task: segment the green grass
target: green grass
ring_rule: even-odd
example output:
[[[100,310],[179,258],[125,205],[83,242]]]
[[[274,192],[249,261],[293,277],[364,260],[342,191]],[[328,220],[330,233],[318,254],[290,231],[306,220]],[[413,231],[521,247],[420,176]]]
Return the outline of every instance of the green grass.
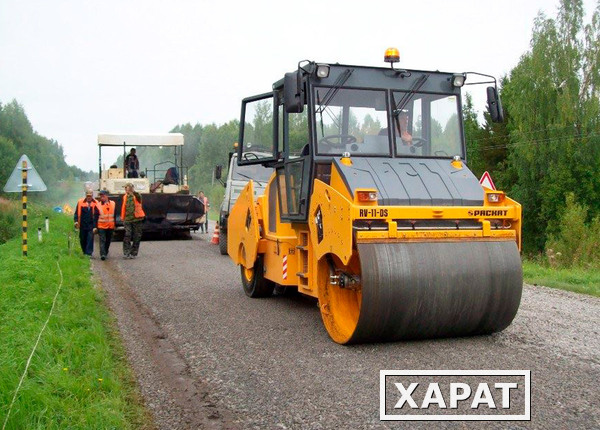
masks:
[[[90,261],[80,253],[76,232],[72,233],[73,251],[70,255],[67,246],[67,233],[72,230],[72,217],[56,214],[37,208],[30,219],[29,254],[27,258],[21,257],[21,236],[0,246],[0,336],[2,343],[0,350],[0,429],[4,422],[10,404],[30,353],[49,313],[60,279],[57,262],[62,270],[64,281],[52,316],[39,344],[8,420],[7,429],[103,429],[152,428],[149,415],[142,405],[131,371],[127,364],[114,321],[106,308],[103,292],[94,286],[91,280]],[[44,233],[44,243],[37,242],[37,226],[43,226],[44,215],[50,215],[51,233]]]
[[[546,286],[600,297],[600,270],[594,269],[568,268],[570,269],[557,269],[544,266],[536,262],[525,260],[523,264],[524,279],[526,283]]]
[[[19,209],[21,206],[15,201],[11,201],[0,197],[0,244],[4,243],[8,240],[18,235],[21,219],[21,215]]]

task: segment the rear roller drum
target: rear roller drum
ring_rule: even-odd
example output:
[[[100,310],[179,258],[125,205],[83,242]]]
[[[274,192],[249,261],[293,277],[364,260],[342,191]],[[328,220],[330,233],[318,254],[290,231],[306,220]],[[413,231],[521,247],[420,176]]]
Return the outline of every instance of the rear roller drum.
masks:
[[[319,262],[319,298],[323,321],[332,339],[341,344],[476,335],[501,331],[511,323],[518,309],[522,291],[522,270],[518,250],[514,242],[478,242],[365,243],[360,245],[347,266],[343,268],[338,260],[330,258],[330,262],[325,258]],[[347,279],[356,279],[356,284],[348,284]],[[336,285],[345,279],[345,286]],[[331,260],[334,266],[332,278]]]
[[[219,243],[218,241],[219,246],[219,250],[221,255],[226,255],[228,254],[227,245],[227,235],[226,231],[222,230],[220,230],[219,235]]]
[[[268,297],[272,295],[275,285],[272,281],[268,280],[264,276],[263,255],[258,254],[254,267],[249,269],[244,267],[243,265],[240,265],[242,283],[245,294],[249,297],[254,298]]]

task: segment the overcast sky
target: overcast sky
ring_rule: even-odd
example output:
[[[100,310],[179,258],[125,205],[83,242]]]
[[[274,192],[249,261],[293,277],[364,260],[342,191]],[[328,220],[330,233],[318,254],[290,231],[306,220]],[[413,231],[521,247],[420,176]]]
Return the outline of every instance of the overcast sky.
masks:
[[[499,77],[509,72],[529,46],[533,21],[539,10],[555,17],[558,0],[448,1],[344,1],[337,0],[265,1],[194,1],[174,0],[168,1],[0,0],[0,102],[5,103],[15,99],[22,104],[35,130],[42,135],[57,140],[64,148],[67,162],[88,170],[97,169],[96,135],[101,132],[126,133],[163,133],[182,123],[220,124],[238,117],[242,97],[271,90],[271,84],[304,59],[349,64],[383,66],[383,53],[388,46],[398,47],[401,55],[400,67],[455,72],[478,71]],[[586,11],[590,17],[596,1],[586,0]],[[483,100],[484,87],[474,87],[473,91]]]

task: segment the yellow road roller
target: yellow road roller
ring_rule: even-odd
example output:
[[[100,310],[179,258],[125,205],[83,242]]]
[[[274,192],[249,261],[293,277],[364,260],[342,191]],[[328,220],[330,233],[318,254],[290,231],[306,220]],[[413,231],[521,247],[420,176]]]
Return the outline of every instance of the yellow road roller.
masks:
[[[239,165],[261,164],[275,169],[262,195],[255,196],[253,181],[248,183],[229,214],[227,253],[240,268],[243,289],[250,298],[269,297],[275,289],[292,290],[317,298],[324,326],[334,342],[345,344],[488,334],[506,329],[517,313],[522,293],[522,270],[520,258],[521,206],[500,191],[484,188],[467,166],[462,114],[461,89],[464,85],[487,83],[488,111],[493,121],[504,120],[495,78],[479,73],[452,73],[399,69],[397,50],[389,49],[384,57],[391,67],[369,67],[305,61],[273,85],[272,91],[242,100],[238,157]]]

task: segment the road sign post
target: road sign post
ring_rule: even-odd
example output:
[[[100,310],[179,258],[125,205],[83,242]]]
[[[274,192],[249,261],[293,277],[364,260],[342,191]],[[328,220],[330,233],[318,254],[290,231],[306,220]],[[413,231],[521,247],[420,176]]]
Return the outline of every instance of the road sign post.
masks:
[[[3,189],[6,192],[22,192],[22,255],[27,258],[28,249],[28,245],[27,241],[28,237],[27,206],[28,191],[44,191],[48,189],[31,162],[26,155],[22,155]]]
[[[27,172],[28,168],[26,160],[23,160],[22,163],[22,255],[27,258],[27,186]]]

